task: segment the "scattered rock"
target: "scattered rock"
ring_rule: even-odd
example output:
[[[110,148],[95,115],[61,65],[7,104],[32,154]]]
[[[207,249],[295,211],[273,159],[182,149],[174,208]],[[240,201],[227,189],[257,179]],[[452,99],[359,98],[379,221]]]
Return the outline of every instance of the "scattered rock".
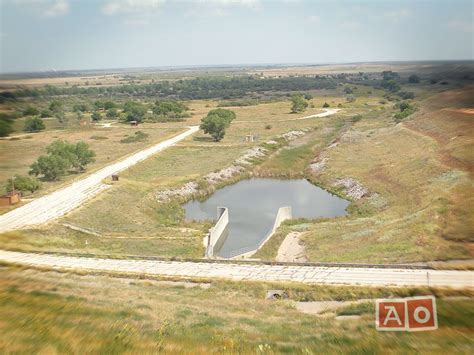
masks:
[[[288,299],[288,294],[286,291],[282,290],[268,290],[267,292],[266,299],[274,300],[283,299]]]
[[[279,143],[273,140],[268,140],[270,141],[266,141],[265,144],[270,145],[275,145]]]
[[[264,148],[260,147],[255,147],[248,150],[239,158],[234,162],[242,165],[246,165],[251,163],[251,159],[265,156],[267,152],[268,151]]]
[[[306,132],[302,130],[298,130],[298,131],[293,130],[278,136],[278,137],[283,138],[288,141],[290,141],[298,138],[306,134]]]
[[[310,165],[310,169],[313,174],[321,174],[324,170],[326,167],[328,160],[328,158],[324,157],[316,157]]]
[[[178,188],[170,190],[159,191],[157,194],[157,199],[160,201],[165,201],[170,199],[174,197],[186,197],[195,193],[197,193],[198,189],[198,184],[195,182],[189,182]]]
[[[220,170],[221,171],[211,173],[205,176],[204,179],[208,182],[212,184],[214,184],[224,180],[226,180],[239,173],[244,170],[246,169],[241,166],[237,165],[232,165],[228,167]]]
[[[333,186],[340,187],[338,186],[343,186],[345,190],[346,195],[356,200],[360,199],[368,195],[369,191],[356,180],[352,178],[348,177],[344,178],[340,178],[336,180],[333,184]]]

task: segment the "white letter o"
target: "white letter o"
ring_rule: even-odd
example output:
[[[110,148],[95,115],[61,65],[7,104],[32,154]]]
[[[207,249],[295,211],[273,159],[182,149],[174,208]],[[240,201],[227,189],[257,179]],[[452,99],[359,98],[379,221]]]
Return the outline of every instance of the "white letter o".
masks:
[[[430,312],[426,307],[420,306],[416,308],[414,312],[414,318],[418,323],[423,324],[428,322],[431,316]],[[424,313],[424,317],[422,318],[421,319],[419,314],[422,312]]]

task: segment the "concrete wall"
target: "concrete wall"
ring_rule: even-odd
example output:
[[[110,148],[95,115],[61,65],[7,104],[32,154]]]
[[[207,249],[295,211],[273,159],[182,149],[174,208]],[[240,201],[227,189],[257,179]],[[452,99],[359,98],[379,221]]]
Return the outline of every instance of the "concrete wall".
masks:
[[[254,249],[238,255],[231,258],[233,259],[244,258],[248,258],[255,254],[258,250],[262,248],[265,243],[271,238],[278,228],[284,221],[292,218],[292,209],[290,205],[285,207],[280,207],[277,213],[274,224],[271,230],[264,240],[259,243]]]
[[[215,225],[211,229],[208,239],[208,244],[206,250],[206,257],[210,258],[214,257],[221,247],[227,237],[228,233],[227,228],[229,221],[229,213],[227,208],[223,207],[217,207],[217,221]]]

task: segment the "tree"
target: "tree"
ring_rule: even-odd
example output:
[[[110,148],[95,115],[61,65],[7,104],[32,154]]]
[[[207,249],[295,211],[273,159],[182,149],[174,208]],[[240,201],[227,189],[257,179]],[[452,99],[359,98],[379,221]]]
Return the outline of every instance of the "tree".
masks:
[[[177,115],[181,114],[188,109],[187,108],[184,104],[174,101],[157,101],[152,109],[154,114],[159,115],[169,116],[171,114]]]
[[[13,119],[8,115],[4,113],[0,113],[0,137],[6,137],[14,131],[12,126],[13,122]]]
[[[80,141],[74,146],[73,151],[75,157],[72,163],[73,167],[78,170],[83,171],[89,163],[94,162],[95,152],[90,149],[88,144],[82,141]]]
[[[58,122],[59,123],[65,128],[67,126],[68,120],[68,119],[65,113],[63,112],[56,112],[55,115],[54,115]]]
[[[130,122],[131,121],[133,121],[142,122],[145,115],[147,111],[146,107],[140,103],[131,101],[129,101],[124,104],[124,111],[126,114],[126,120]]]
[[[91,116],[92,121],[98,121],[102,119],[102,115],[98,111],[94,111]]]
[[[42,119],[37,117],[34,117],[26,119],[24,126],[24,131],[32,133],[33,132],[37,132],[45,129],[45,125]]]
[[[301,94],[296,94],[291,97],[292,106],[291,111],[293,113],[302,112],[307,108],[308,104],[308,103]]]
[[[16,175],[14,176],[16,177],[8,179],[6,185],[5,184],[6,191],[11,192],[9,191],[18,190],[24,192],[31,192],[31,193],[39,189],[40,185],[39,181],[35,178],[30,177],[26,176]]]
[[[400,86],[395,80],[391,79],[389,80],[383,80],[381,86],[385,89],[391,92],[396,92],[400,90]]]
[[[409,76],[408,81],[410,83],[419,83],[420,81],[420,79],[418,75],[414,74],[413,74]]]
[[[118,112],[116,108],[111,108],[109,109],[108,110],[106,116],[113,119],[118,117]]]
[[[30,166],[30,170],[29,174],[37,176],[43,175],[44,179],[48,181],[55,181],[61,176],[65,175],[66,171],[70,164],[67,160],[59,156],[55,155],[50,155],[46,156],[40,156],[37,161]]]
[[[30,106],[28,106],[23,112],[23,116],[34,116],[39,114],[40,113],[39,110],[34,107]]]
[[[352,94],[353,92],[352,88],[348,87],[345,87],[344,89],[344,93],[347,94]]]
[[[39,157],[37,161],[31,165],[29,174],[37,176],[42,175],[45,180],[56,180],[61,176],[66,174],[67,170],[73,168],[77,171],[83,171],[89,163],[94,161],[95,152],[90,149],[88,144],[84,142],[79,142],[75,144],[62,140],[56,140],[47,147],[46,151],[48,155]]]
[[[311,100],[313,97],[311,94],[307,93],[304,95],[305,100]]]
[[[49,110],[55,113],[58,112],[62,111],[63,105],[61,101],[55,100],[56,101],[52,101],[49,106]]]
[[[234,113],[233,111],[226,109],[219,108],[211,110],[208,112],[208,116],[211,115],[216,115],[222,118],[230,125],[230,124],[236,117],[235,111]]]
[[[87,112],[88,110],[88,106],[84,103],[80,103],[82,104],[75,104],[73,107],[73,111],[76,112]]]
[[[50,111],[46,109],[44,110],[42,110],[40,114],[41,119],[42,118],[46,118],[51,117],[52,114],[51,111]]]
[[[210,134],[216,142],[221,141],[225,134],[225,130],[229,125],[226,119],[220,116],[215,114],[205,116],[201,121],[200,129],[202,129],[206,134]]]

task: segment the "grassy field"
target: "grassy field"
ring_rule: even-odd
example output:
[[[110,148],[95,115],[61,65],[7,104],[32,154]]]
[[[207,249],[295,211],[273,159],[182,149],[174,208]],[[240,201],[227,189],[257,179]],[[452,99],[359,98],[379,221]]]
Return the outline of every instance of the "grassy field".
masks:
[[[305,225],[306,230],[301,238],[306,248],[307,257],[313,261],[392,262],[407,262],[472,258],[473,215],[472,210],[473,196],[472,170],[473,164],[472,117],[464,108],[472,106],[472,89],[445,92],[423,101],[421,110],[405,123],[394,126],[388,118],[381,115],[373,118],[367,117],[352,125],[350,137],[347,133],[337,146],[326,151],[328,160],[326,171],[319,175],[310,177],[313,181],[331,189],[334,181],[340,177],[353,177],[373,193],[378,194],[376,199],[364,199],[351,206],[351,215],[345,218],[329,219]],[[255,256],[265,258],[274,258],[280,244],[287,232],[299,226],[290,222]],[[283,156],[276,158],[278,166],[285,166]]]
[[[337,178],[350,177],[360,182],[374,197],[352,202],[348,217],[304,222],[302,239],[309,261],[386,262],[413,262],[472,258],[472,214],[467,206],[472,202],[465,192],[472,191],[472,132],[469,115],[464,109],[470,105],[471,89],[447,91],[430,96],[422,86],[417,94],[421,99],[418,112],[404,123],[396,125],[393,120],[393,103],[382,100],[382,92],[366,87],[354,89],[357,101],[346,103],[341,90],[323,90],[315,94],[307,111],[302,114],[290,114],[290,102],[286,100],[232,108],[238,115],[223,140],[216,144],[200,132],[175,146],[122,173],[120,182],[81,208],[67,215],[63,221],[98,232],[102,238],[72,231],[56,222],[39,228],[0,235],[0,241],[5,248],[27,250],[48,250],[128,255],[132,254],[189,257],[203,256],[202,238],[211,224],[184,222],[184,210],[176,203],[157,203],[156,193],[160,190],[176,187],[228,166],[247,149],[292,130],[309,130],[306,135],[293,141],[254,168],[254,173],[260,176],[303,177],[343,197],[345,193],[332,185]],[[188,102],[192,116],[185,122],[143,125],[141,129],[150,134],[150,141],[193,124],[199,124],[200,118],[217,105],[216,101],[197,100]],[[119,125],[120,128],[96,128],[107,138],[90,142],[105,153],[119,155],[119,148],[130,145],[117,142],[132,128]],[[302,229],[299,221],[287,223],[255,256],[265,259],[273,259],[284,237],[289,231]],[[325,101],[332,107],[343,106],[338,115],[317,119],[297,119],[320,112]],[[328,160],[325,170],[318,176],[308,169],[312,160],[323,152]],[[97,133],[68,130],[63,133],[88,138]],[[260,138],[252,143],[243,140],[250,132]],[[94,164],[106,164],[105,154]],[[28,140],[39,143],[40,135]],[[133,148],[138,150],[143,143],[135,143]],[[54,132],[42,133],[50,139]],[[327,148],[337,138],[337,145]],[[18,146],[21,140],[8,143]],[[359,113],[362,119],[352,120]]]
[[[211,224],[207,223],[189,223],[183,221],[184,211],[177,203],[163,204],[158,203],[156,197],[157,191],[178,186],[230,165],[236,159],[246,150],[259,144],[270,138],[289,131],[309,128],[314,130],[307,139],[319,139],[320,134],[326,138],[326,131],[332,138],[334,130],[324,130],[323,127],[337,125],[342,118],[334,118],[295,120],[296,118],[321,112],[320,108],[325,101],[337,102],[338,96],[327,97],[323,96],[312,100],[315,107],[302,114],[290,114],[290,102],[280,101],[255,106],[231,108],[237,113],[237,118],[232,124],[223,140],[217,143],[211,141],[200,132],[195,135],[120,174],[120,182],[84,206],[67,215],[63,221],[98,232],[103,237],[97,237],[79,232],[74,232],[58,223],[54,223],[38,228],[22,231],[17,231],[0,235],[0,242],[3,248],[27,250],[47,250],[128,255],[132,254],[189,257],[201,257],[204,251],[201,241]],[[160,124],[170,131],[184,128],[183,125],[198,124],[201,117],[218,104],[211,101],[194,101],[187,104],[193,114],[186,122]],[[360,103],[353,103],[337,116],[346,117],[362,110],[364,106],[363,100],[374,100],[365,96]],[[251,132],[261,137],[255,142],[244,142],[243,137]],[[271,130],[264,127],[268,124],[272,124]]]
[[[89,165],[85,174],[112,163],[121,157],[128,155],[179,133],[182,129],[175,127],[168,127],[156,124],[143,124],[139,129],[120,124],[114,125],[108,129],[99,126],[73,127],[64,130],[55,126],[55,120],[46,120],[49,129],[43,132],[28,134],[15,139],[0,140],[0,187],[2,191],[8,178],[16,174],[27,175],[31,164],[41,155],[46,154],[45,148],[56,139],[63,139],[73,142],[83,141],[89,144],[91,148],[96,153],[95,162]],[[61,180],[52,182],[43,182],[43,188],[37,191],[36,195],[29,197],[35,197],[74,179],[84,175],[71,174],[64,176]],[[134,134],[138,130],[142,131],[150,136],[146,140],[127,144],[119,142],[127,136]]]
[[[460,353],[472,353],[474,346],[471,335],[473,330],[472,317],[474,312],[472,298],[450,298],[457,293],[436,291],[438,302],[439,327],[437,331],[417,333],[379,332],[375,330],[373,305],[351,306],[320,315],[306,315],[296,310],[293,301],[324,300],[354,300],[380,297],[430,294],[435,290],[421,289],[372,289],[341,287],[317,287],[277,284],[216,282],[211,284],[174,283],[149,280],[114,278],[103,276],[85,276],[2,267],[0,279],[0,310],[2,317],[0,324],[0,351],[27,353],[148,353],[161,352],[202,354],[215,353],[325,353],[342,352],[371,353],[379,352],[400,353],[414,352],[431,353],[451,352]],[[266,289],[283,288],[289,291],[290,301],[265,301]],[[339,320],[334,317],[345,314],[359,314],[361,318],[354,320]]]

